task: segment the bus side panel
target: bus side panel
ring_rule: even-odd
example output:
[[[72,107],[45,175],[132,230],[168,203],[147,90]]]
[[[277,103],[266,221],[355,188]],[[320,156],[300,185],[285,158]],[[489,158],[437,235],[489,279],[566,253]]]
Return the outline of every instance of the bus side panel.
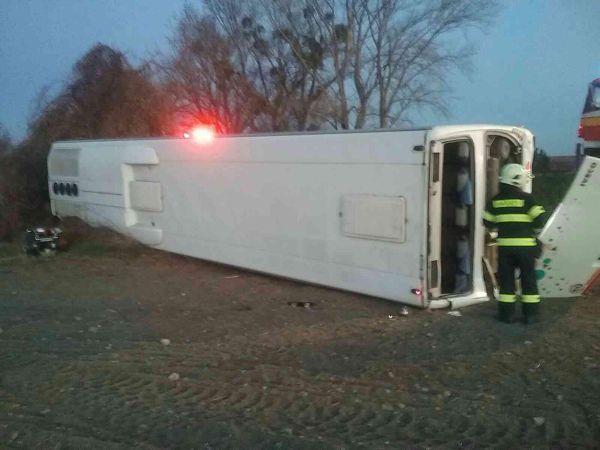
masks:
[[[342,136],[278,137],[257,140],[250,138],[223,140],[219,148],[204,152],[202,147],[158,150],[160,162],[156,179],[163,185],[164,213],[145,213],[147,222],[152,221],[164,231],[164,240],[158,247],[166,250],[268,273],[413,304],[421,306],[420,299],[409,291],[421,287],[420,259],[425,230],[422,210],[425,204],[423,155],[412,148],[423,143],[423,133],[406,132]]]
[[[587,156],[582,163],[579,171],[566,195],[547,222],[540,236],[544,246],[544,254],[538,261],[538,273],[540,293],[542,296],[559,298],[579,296],[597,272],[600,259],[600,211],[598,204],[600,185],[600,159]]]
[[[426,231],[424,208],[426,203],[424,152],[412,149],[424,143],[425,131],[398,131],[400,132],[266,136],[218,138],[211,144],[201,145],[190,140],[104,141],[54,144],[80,147],[79,174],[80,194],[78,199],[52,196],[59,204],[57,215],[78,215],[93,225],[107,226],[159,249],[281,276],[422,306],[421,299],[409,291],[422,287],[421,259]],[[78,203],[79,214],[71,214],[68,205]],[[50,182],[60,178],[52,174]]]

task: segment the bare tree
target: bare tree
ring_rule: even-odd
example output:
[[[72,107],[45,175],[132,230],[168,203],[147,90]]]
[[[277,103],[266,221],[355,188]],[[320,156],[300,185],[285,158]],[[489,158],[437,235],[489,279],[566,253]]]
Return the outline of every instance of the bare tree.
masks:
[[[0,123],[0,240],[4,239],[15,226],[18,222],[17,212],[19,208],[15,203],[11,182],[14,176],[13,165],[11,159],[11,151],[13,147],[9,133],[4,126]]]
[[[174,53],[158,64],[164,84],[174,100],[180,122],[185,129],[197,122],[212,124],[220,132],[241,132],[247,129],[259,129],[263,103],[262,95],[258,93],[236,63],[234,53],[234,44],[219,31],[213,17],[202,16],[191,7],[186,7],[179,21],[175,35],[172,40]]]
[[[317,11],[311,4],[286,0],[281,0],[276,2],[262,1],[257,2],[262,17],[267,20],[267,24],[272,31],[271,56],[266,61],[271,73],[276,75],[272,81],[285,104],[289,105],[293,124],[296,129],[303,130],[312,126],[318,126],[331,119],[331,108],[336,106],[331,99],[329,90],[336,81],[334,73],[328,69],[327,63],[331,57],[330,49],[335,37],[323,27]]]
[[[171,119],[170,109],[166,98],[150,78],[147,67],[132,68],[123,54],[109,47],[99,44],[91,49],[77,62],[69,80],[57,95],[52,96],[46,91],[38,97],[37,112],[30,120],[28,135],[10,154],[0,156],[0,238],[26,223],[33,223],[48,215],[47,168],[47,153],[53,141],[64,139],[147,136],[161,136],[168,133]]]
[[[494,0],[202,0],[204,9],[185,8],[173,38],[173,53],[158,64],[164,84],[173,97],[181,122],[187,127],[196,122],[212,123],[220,132],[232,132],[321,128],[327,125],[336,128],[388,127],[408,122],[412,113],[419,108],[429,108],[441,113],[447,112],[449,87],[447,83],[450,71],[466,69],[473,53],[467,38],[467,30],[488,23],[495,11]]]
[[[453,70],[466,70],[473,52],[465,33],[470,29],[488,23],[495,13],[494,1],[480,0],[346,0],[305,0],[319,22],[318,28],[330,37],[330,69],[335,75],[336,83],[330,92],[338,102],[338,120],[342,128],[350,127],[359,128],[370,125],[384,128],[408,121],[410,113],[416,108],[427,107],[442,113],[446,113],[449,88],[447,84],[448,74]],[[292,0],[279,0],[277,4],[288,3]],[[289,13],[278,17],[290,18]]]
[[[48,143],[58,139],[161,136],[169,134],[172,120],[168,100],[159,87],[152,81],[148,66],[132,68],[123,54],[105,45],[97,44],[78,60],[74,67],[70,78],[58,94],[51,96],[46,92],[39,96],[36,112],[30,120],[29,131],[25,144],[44,142]]]
[[[201,121],[216,122],[216,126],[227,131],[307,129],[317,127],[331,116],[328,111],[334,103],[329,97],[328,88],[335,80],[325,66],[326,37],[319,32],[309,10],[288,5],[264,4],[257,0],[242,2],[231,0],[205,0],[207,15],[203,15],[189,7],[185,9],[173,41],[175,51],[173,56],[161,65],[167,86],[174,95],[181,113]],[[289,14],[288,21],[279,20],[282,14]]]
[[[478,0],[433,0],[418,2],[403,0],[377,0],[367,11],[369,30],[369,40],[368,47],[372,57],[377,87],[377,115],[380,127],[387,127],[407,120],[407,112],[416,107],[427,106],[444,113],[447,107],[447,73],[453,69],[463,70],[467,67],[473,51],[460,33],[485,23],[492,17],[494,10],[493,2]]]
[[[40,112],[39,120],[34,120],[33,127],[46,124],[55,117],[69,137],[113,137],[160,136],[168,133],[170,117],[168,103],[159,88],[152,83],[148,67],[135,69],[130,66],[124,54],[105,45],[98,44],[91,49],[76,63],[70,80],[60,94],[48,103],[47,107]]]

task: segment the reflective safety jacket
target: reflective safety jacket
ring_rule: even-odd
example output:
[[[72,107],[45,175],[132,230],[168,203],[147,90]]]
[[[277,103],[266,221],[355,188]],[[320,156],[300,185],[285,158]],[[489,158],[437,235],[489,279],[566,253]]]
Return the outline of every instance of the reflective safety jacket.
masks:
[[[483,218],[485,226],[489,228],[496,228],[498,232],[497,245],[507,247],[531,247],[536,246],[536,232],[543,227],[545,220],[545,211],[543,207],[535,202],[530,194],[523,192],[518,188],[510,185],[501,184],[501,192],[487,203]]]

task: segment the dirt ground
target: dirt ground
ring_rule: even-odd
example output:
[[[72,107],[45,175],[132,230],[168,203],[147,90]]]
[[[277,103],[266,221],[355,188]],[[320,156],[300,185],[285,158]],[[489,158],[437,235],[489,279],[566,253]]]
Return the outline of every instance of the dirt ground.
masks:
[[[461,310],[461,317],[409,308],[409,316],[400,316],[402,305],[353,294],[307,285],[147,249],[98,232],[77,241],[70,250],[54,257],[25,258],[11,245],[0,246],[0,448],[55,449],[181,449],[476,448],[598,448],[600,432],[600,288],[587,297],[571,300],[544,300],[541,325],[499,324],[492,319],[495,307],[491,302]],[[292,307],[287,302],[314,301],[314,309]]]

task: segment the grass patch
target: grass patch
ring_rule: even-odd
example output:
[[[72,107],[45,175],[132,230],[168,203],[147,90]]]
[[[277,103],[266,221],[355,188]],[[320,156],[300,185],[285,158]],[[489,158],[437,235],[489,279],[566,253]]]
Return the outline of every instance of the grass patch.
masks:
[[[8,258],[13,258],[20,255],[22,253],[20,247],[17,242],[0,242],[0,260]]]
[[[147,251],[147,248],[141,244],[127,237],[121,235],[111,230],[103,228],[97,229],[90,228],[81,233],[81,230],[73,231],[66,227],[65,234],[68,244],[68,252],[79,255],[90,256],[138,256]]]
[[[575,176],[575,173],[550,172],[543,174],[537,175],[533,181],[533,195],[537,202],[542,204],[548,213],[550,215],[563,199]]]

